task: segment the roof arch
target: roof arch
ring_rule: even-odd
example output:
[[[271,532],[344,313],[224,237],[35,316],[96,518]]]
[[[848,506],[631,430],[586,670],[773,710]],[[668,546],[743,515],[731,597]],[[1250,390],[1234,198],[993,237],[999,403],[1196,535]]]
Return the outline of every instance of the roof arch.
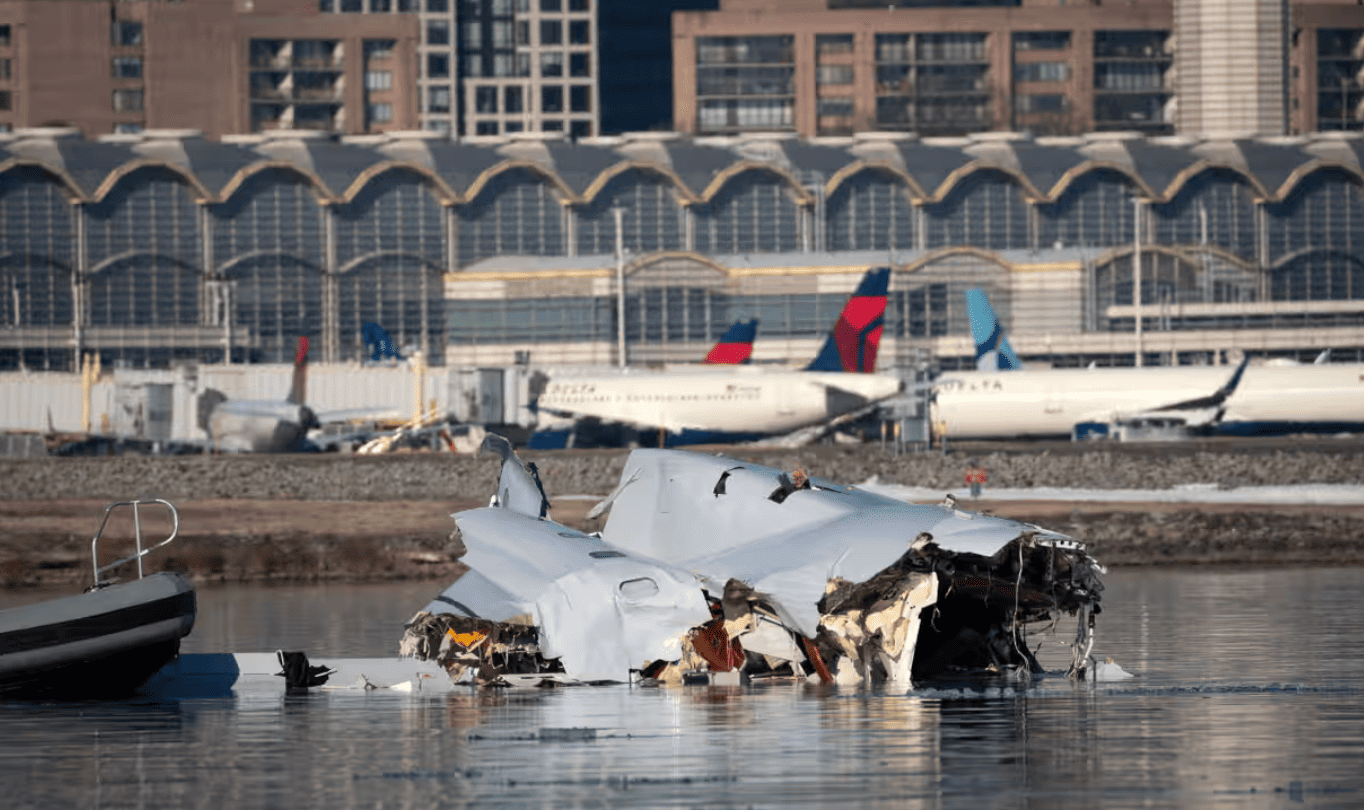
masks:
[[[480,173],[458,201],[462,203],[473,202],[497,176],[518,169],[524,169],[539,176],[558,189],[561,203],[566,204],[581,201],[564,179],[555,172],[540,163],[526,159],[508,159],[486,169]]]
[[[993,172],[1001,173],[1013,179],[1025,193],[1030,200],[1045,200],[1044,195],[1037,189],[1026,175],[1018,169],[987,161],[973,160],[968,163],[951,171],[936,191],[926,197],[925,202],[942,203],[954,189],[972,175]]]
[[[253,177],[270,170],[277,170],[302,177],[312,186],[319,205],[325,205],[336,199],[331,191],[315,172],[301,168],[293,163],[281,160],[263,160],[245,167],[235,174],[223,188],[215,202],[227,202]]]
[[[889,162],[860,159],[836,171],[825,184],[825,196],[830,197],[845,183],[849,181],[856,175],[866,171],[887,173],[903,182],[914,198],[921,200],[927,197],[925,191],[908,171]]]
[[[1143,244],[1140,249],[1143,254],[1163,254],[1193,264],[1200,262],[1200,254],[1209,254],[1218,258],[1243,270],[1253,270],[1257,267],[1254,261],[1246,259],[1219,246],[1211,244],[1194,246],[1177,246],[1154,244]],[[1131,244],[1112,248],[1100,254],[1089,263],[1095,267],[1109,263],[1118,259],[1131,256],[1136,250]]]
[[[1339,170],[1349,175],[1357,186],[1364,188],[1364,173],[1359,166],[1342,161],[1331,159],[1314,159],[1293,169],[1289,176],[1277,191],[1274,202],[1285,202],[1305,183],[1316,173],[1332,170]]]
[[[1306,247],[1284,255],[1266,267],[1266,272],[1270,273],[1280,270],[1290,263],[1311,255],[1332,256],[1339,257],[1348,263],[1364,267],[1364,259],[1339,248]]]
[[[124,180],[133,174],[144,169],[153,168],[165,169],[176,175],[197,192],[199,202],[212,200],[214,196],[194,173],[177,164],[162,160],[146,158],[139,158],[117,166],[108,174],[100,185],[90,196],[89,202],[101,202]]]
[[[1216,161],[1201,159],[1179,171],[1170,184],[1154,202],[1161,203],[1170,203],[1189,184],[1198,176],[1210,171],[1223,170],[1234,174],[1245,180],[1256,192],[1260,199],[1267,199],[1272,196],[1258,178],[1239,167],[1224,161]]]
[[[1062,176],[1048,192],[1043,202],[1056,202],[1076,183],[1087,174],[1107,170],[1118,173],[1128,178],[1148,199],[1157,195],[1147,181],[1131,168],[1115,161],[1099,160],[1087,160],[1063,172]]]
[[[792,173],[783,167],[768,163],[750,160],[739,160],[719,171],[699,196],[699,202],[710,202],[729,181],[747,172],[754,171],[772,174],[785,182],[796,197],[798,204],[807,205],[814,203],[814,198]]]
[[[436,198],[444,205],[448,206],[459,202],[459,194],[436,172],[432,168],[413,161],[403,160],[385,160],[367,168],[360,173],[347,189],[342,192],[339,201],[349,203],[367,186],[385,173],[401,171],[410,171],[419,175],[429,181],[436,191]]]
[[[0,176],[15,168],[36,168],[50,175],[66,188],[68,199],[74,202],[82,202],[87,200],[85,193],[70,174],[64,170],[53,166],[45,162],[24,158],[16,158],[12,157],[0,162]]]
[[[959,255],[969,255],[996,264],[1010,273],[1017,271],[1017,265],[1003,258],[994,252],[970,246],[952,246],[936,249],[928,252],[899,267],[898,272],[906,274],[919,272],[928,266],[949,257]]]
[[[731,278],[734,274],[733,270],[710,257],[693,251],[660,251],[642,255],[625,263],[624,272],[629,275],[647,268],[652,265],[669,260],[688,260],[712,268],[727,278]]]
[[[268,258],[287,260],[291,265],[303,267],[314,271],[320,276],[325,274],[325,268],[291,254],[273,250],[258,250],[239,255],[220,265],[214,270],[214,278],[221,279],[225,277],[238,267]]]
[[[48,254],[35,252],[20,252],[8,250],[0,250],[0,267],[13,266],[37,266],[55,268],[66,273],[75,273],[75,268],[73,264],[55,259]]]
[[[86,277],[91,279],[117,265],[122,264],[142,257],[153,258],[166,264],[172,265],[183,272],[198,277],[199,269],[180,259],[161,253],[145,250],[129,250],[107,257],[87,270]]]
[[[374,251],[354,258],[337,268],[336,275],[341,276],[354,271],[364,265],[383,258],[398,258],[411,260],[419,265],[429,269],[433,274],[444,275],[444,269],[418,254],[402,251]]]
[[[632,170],[660,176],[671,182],[683,196],[685,202],[695,202],[700,200],[672,168],[658,163],[631,159],[619,162],[602,171],[583,192],[580,199],[586,203],[593,202],[597,196],[603,193],[610,181]]]

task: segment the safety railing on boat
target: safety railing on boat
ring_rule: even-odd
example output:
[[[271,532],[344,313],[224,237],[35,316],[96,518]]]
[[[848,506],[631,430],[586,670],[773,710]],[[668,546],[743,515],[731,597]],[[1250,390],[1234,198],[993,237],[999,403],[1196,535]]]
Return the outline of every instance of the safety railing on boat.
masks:
[[[150,498],[123,502],[115,502],[106,506],[103,518],[92,541],[92,553],[94,569],[94,590],[113,584],[113,580],[107,581],[103,578],[104,573],[126,563],[136,560],[139,580],[144,576],[142,558],[152,551],[168,544],[177,536],[179,526],[178,513],[174,505],[167,501],[157,498]],[[133,512],[134,532],[137,550],[135,554],[102,566],[99,563],[98,545],[111,514],[119,507],[131,507]],[[171,531],[169,536],[155,545],[144,549],[143,544],[140,506],[158,504],[165,506],[171,518]]]

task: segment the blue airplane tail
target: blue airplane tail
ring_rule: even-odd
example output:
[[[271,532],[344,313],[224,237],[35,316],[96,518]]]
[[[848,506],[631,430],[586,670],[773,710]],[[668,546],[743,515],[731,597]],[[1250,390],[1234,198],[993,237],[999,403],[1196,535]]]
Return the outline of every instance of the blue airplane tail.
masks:
[[[812,371],[871,373],[875,371],[876,357],[883,331],[890,274],[890,268],[872,268],[864,277],[846,304],[819,353],[806,369]]]
[[[362,341],[371,355],[370,359],[376,362],[389,358],[400,360],[403,358],[394,345],[385,329],[377,323],[365,322],[362,326]]]
[[[979,370],[1014,370],[1022,368],[1022,364],[1010,344],[984,291],[974,288],[966,291],[967,312],[976,349],[976,365]]]

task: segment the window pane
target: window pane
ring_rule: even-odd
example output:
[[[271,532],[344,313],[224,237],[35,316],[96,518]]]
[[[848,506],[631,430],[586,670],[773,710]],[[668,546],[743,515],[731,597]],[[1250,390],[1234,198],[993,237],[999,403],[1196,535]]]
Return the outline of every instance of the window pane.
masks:
[[[563,112],[563,88],[558,86],[547,86],[541,88],[542,101],[541,106],[541,112]]]
[[[562,44],[562,22],[558,20],[542,20],[540,24],[540,41],[541,45]]]
[[[504,88],[504,111],[508,113],[518,113],[523,111],[523,95],[522,88],[518,86],[508,86]]]
[[[570,109],[574,112],[591,112],[591,99],[590,86],[584,85],[575,85],[570,88]]]
[[[429,112],[446,113],[450,112],[451,106],[451,93],[449,87],[445,87],[433,86],[428,88],[427,95],[428,103],[427,108]]]
[[[483,113],[498,113],[497,94],[497,87],[482,86],[476,88],[475,104],[476,112]]]
[[[113,78],[137,79],[142,77],[142,61],[140,57],[114,57],[113,62]],[[8,79],[8,69],[4,77]],[[6,60],[6,68],[8,68],[8,60]]]
[[[125,47],[138,46],[142,44],[142,24],[138,22],[124,21],[114,21],[112,25],[112,44]]]
[[[427,37],[427,44],[434,45],[444,45],[449,44],[450,38],[450,33],[449,22],[445,20],[428,21],[426,29]]]
[[[591,75],[590,68],[590,53],[569,53],[569,75],[576,77],[588,77]]]
[[[569,24],[569,44],[581,45],[590,44],[590,21],[571,21]]]

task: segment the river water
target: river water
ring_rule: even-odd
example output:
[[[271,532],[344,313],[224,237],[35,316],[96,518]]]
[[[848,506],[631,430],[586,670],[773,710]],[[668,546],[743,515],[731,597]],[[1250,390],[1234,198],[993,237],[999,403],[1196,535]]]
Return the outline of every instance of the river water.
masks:
[[[1137,676],[1120,682],[1075,685],[1056,675],[1028,685],[917,690],[905,696],[817,686],[641,688],[627,686],[515,691],[471,690],[438,695],[331,691],[301,696],[257,693],[159,703],[143,700],[83,704],[0,703],[0,779],[6,808],[216,808],[652,807],[1169,808],[1364,807],[1364,568],[1327,569],[1127,569],[1109,574],[1095,650]],[[439,583],[376,586],[201,589],[199,619],[184,652],[303,650],[312,658],[391,656],[404,621],[441,588]]]

